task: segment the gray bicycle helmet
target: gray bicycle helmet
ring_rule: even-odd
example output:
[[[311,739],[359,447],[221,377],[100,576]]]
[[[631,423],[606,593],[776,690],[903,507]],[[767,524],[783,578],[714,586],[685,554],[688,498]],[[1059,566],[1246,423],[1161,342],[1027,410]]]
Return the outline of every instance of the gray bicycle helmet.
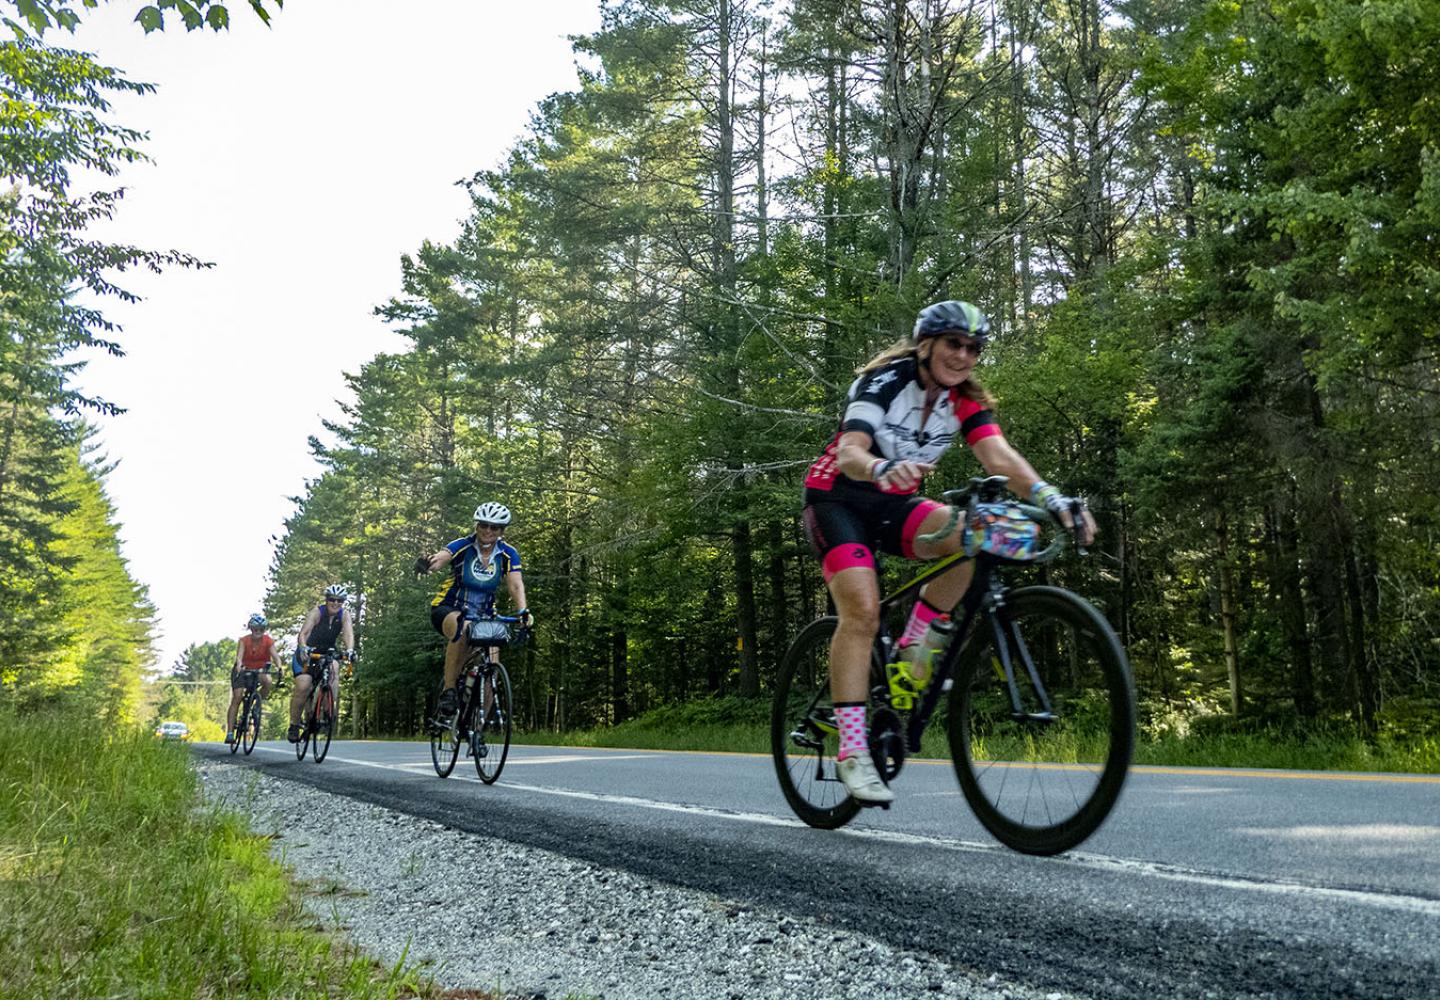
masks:
[[[928,305],[918,313],[913,332],[913,339],[917,342],[926,338],[952,332],[956,332],[973,337],[982,348],[989,337],[990,325],[988,318],[973,304],[957,300],[945,300]]]
[[[332,584],[326,588],[323,595],[326,599],[337,598],[343,602],[348,599],[348,591],[341,584]]]

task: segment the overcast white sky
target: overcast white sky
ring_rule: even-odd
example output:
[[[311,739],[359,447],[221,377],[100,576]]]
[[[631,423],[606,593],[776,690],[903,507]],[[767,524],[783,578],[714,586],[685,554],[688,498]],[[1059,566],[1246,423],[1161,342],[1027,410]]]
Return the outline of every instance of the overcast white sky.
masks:
[[[543,0],[532,4],[478,0],[292,0],[266,30],[242,0],[233,0],[231,31],[185,33],[178,22],[148,37],[131,21],[139,3],[115,0],[87,17],[76,36],[47,35],[48,41],[97,53],[102,61],[160,89],[154,95],[117,99],[111,120],[150,133],[145,149],[156,163],[127,171],[121,182],[130,190],[105,237],[154,249],[175,247],[216,264],[207,271],[125,276],[123,284],[146,297],[137,307],[108,302],[107,315],[123,324],[124,359],[94,359],[79,380],[83,388],[128,408],[124,415],[102,421],[102,445],[121,464],[108,480],[131,570],[149,589],[160,614],[160,667],[168,667],[189,643],[239,635],[249,614],[261,607],[273,543],[305,482],[318,473],[305,444],[345,394],[342,373],[404,343],[370,313],[399,290],[399,257],[427,240],[453,239],[469,203],[454,181],[499,163],[544,95],[577,86],[568,35],[592,32],[599,24],[598,0]]]

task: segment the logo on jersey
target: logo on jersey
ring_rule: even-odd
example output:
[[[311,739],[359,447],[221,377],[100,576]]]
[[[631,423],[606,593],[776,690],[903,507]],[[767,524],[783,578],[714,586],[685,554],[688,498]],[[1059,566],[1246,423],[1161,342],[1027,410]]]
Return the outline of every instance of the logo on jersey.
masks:
[[[897,373],[893,370],[886,370],[875,375],[865,390],[865,394],[876,394],[887,385],[898,377]]]
[[[478,553],[472,558],[469,568],[469,575],[478,583],[484,583],[494,578],[498,572],[499,552],[493,554],[488,569],[484,567]]]

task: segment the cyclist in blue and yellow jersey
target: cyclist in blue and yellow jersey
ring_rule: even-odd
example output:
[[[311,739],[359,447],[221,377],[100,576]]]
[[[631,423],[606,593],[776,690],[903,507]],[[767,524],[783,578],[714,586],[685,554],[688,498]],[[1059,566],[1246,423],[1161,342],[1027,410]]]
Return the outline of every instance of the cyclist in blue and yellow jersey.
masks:
[[[355,645],[352,617],[345,605],[349,593],[339,584],[332,584],[324,591],[323,602],[311,610],[301,628],[292,660],[292,671],[295,680],[290,709],[290,723],[287,738],[292,743],[299,742],[301,713],[314,681],[309,671],[309,653],[311,649],[323,651],[330,649],[340,650],[345,658],[353,662]],[[331,690],[338,707],[338,669],[331,671]]]
[[[475,530],[472,535],[456,539],[430,556],[416,559],[417,573],[430,573],[448,565],[451,576],[431,604],[431,625],[448,639],[444,668],[444,687],[436,713],[443,718],[453,714],[457,707],[456,685],[468,650],[465,643],[456,641],[461,616],[482,617],[494,614],[495,595],[501,581],[505,581],[513,603],[519,610],[514,613],[527,628],[534,622],[527,607],[520,555],[517,550],[502,540],[501,535],[512,519],[509,509],[497,502],[485,502],[474,511]]]
[[[879,624],[879,593],[874,548],[907,558],[936,559],[960,550],[958,533],[936,544],[917,537],[941,530],[950,520],[949,507],[918,495],[922,480],[957,437],[962,437],[988,474],[1008,476],[1010,489],[1053,512],[1068,528],[1077,514],[1082,518],[1078,541],[1089,545],[1096,522],[1084,505],[1041,480],[1029,463],[1004,437],[993,415],[993,401],[973,373],[990,332],[989,320],[971,303],[951,300],[934,303],[919,312],[912,335],[868,362],[850,388],[839,430],[809,471],[805,483],[803,520],[837,610],[838,622],[831,646],[831,691],[840,739],[836,771],[853,798],[864,804],[887,804],[895,797],[874,766],[867,743],[866,704],[872,643]],[[918,641],[934,618],[950,612],[965,594],[974,566],[965,560],[923,587],[899,644],[903,648]]]

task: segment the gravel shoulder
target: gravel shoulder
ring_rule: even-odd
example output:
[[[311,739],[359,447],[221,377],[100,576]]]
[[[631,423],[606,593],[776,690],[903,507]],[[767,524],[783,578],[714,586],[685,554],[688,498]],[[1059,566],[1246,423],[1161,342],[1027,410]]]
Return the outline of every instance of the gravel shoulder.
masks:
[[[498,840],[229,764],[200,760],[196,765],[207,798],[247,817],[256,832],[273,836],[274,852],[310,888],[305,905],[320,924],[340,930],[383,962],[418,963],[446,989],[487,989],[513,1000],[583,997],[595,1000],[832,997],[925,996],[998,1000],[1069,1000],[1076,994],[1035,990],[983,976],[924,951],[907,950],[837,925],[670,884],[529,846]]]

